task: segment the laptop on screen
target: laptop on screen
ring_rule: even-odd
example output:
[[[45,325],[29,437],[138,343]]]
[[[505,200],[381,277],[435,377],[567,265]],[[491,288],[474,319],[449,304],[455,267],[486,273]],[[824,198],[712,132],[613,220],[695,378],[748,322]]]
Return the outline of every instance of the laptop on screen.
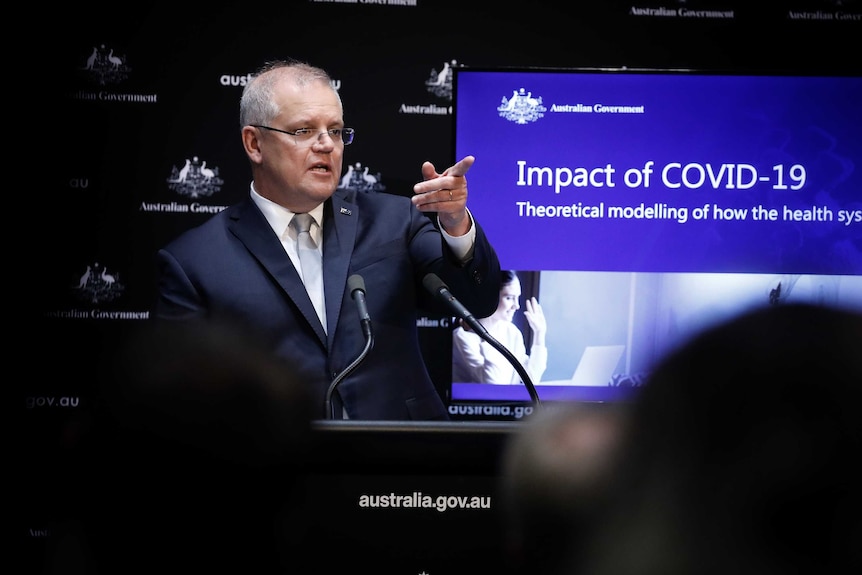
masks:
[[[583,386],[607,386],[610,382],[613,374],[625,349],[625,345],[608,345],[604,346],[587,346],[572,376],[570,385]]]

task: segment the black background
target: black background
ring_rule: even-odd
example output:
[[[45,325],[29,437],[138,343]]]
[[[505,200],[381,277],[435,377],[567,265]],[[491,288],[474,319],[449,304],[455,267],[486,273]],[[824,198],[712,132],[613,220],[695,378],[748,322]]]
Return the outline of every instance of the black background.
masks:
[[[221,77],[241,78],[267,60],[294,56],[325,68],[340,85],[347,124],[357,130],[356,140],[345,152],[345,168],[356,161],[371,168],[389,193],[409,195],[426,159],[443,168],[454,162],[452,116],[403,113],[403,106],[450,106],[452,100],[431,94],[424,82],[447,61],[474,67],[668,68],[713,71],[801,74],[860,74],[862,20],[791,19],[790,8],[808,13],[862,15],[859,2],[816,1],[785,3],[726,1],[575,2],[481,3],[417,0],[414,6],[293,0],[278,3],[226,2],[191,6],[180,3],[68,3],[50,8],[28,7],[29,16],[8,22],[22,38],[6,51],[24,81],[6,83],[7,97],[25,106],[6,108],[11,117],[7,141],[19,160],[9,168],[17,173],[8,192],[21,207],[8,222],[25,241],[6,244],[13,259],[15,296],[7,300],[13,317],[24,321],[14,332],[12,360],[21,438],[25,515],[15,530],[32,544],[29,564],[40,565],[38,552],[51,534],[52,513],[63,481],[69,414],[95,403],[96,361],[140,322],[68,317],[69,310],[148,312],[154,300],[154,250],[209,215],[149,212],[140,208],[145,203],[188,202],[165,184],[173,169],[195,155],[217,168],[224,185],[203,204],[229,205],[247,194],[250,174],[239,140],[238,105],[242,87],[220,85]],[[86,267],[96,262],[118,276],[122,289],[114,300],[83,303],[74,287]],[[111,49],[123,60],[123,78],[101,85],[81,69],[95,46]],[[443,391],[448,373],[445,330],[423,332],[430,370]],[[427,535],[443,557],[430,574],[457,572],[464,560],[446,564],[446,542],[433,525],[415,521],[416,540]],[[732,10],[733,19],[637,15],[641,8]],[[88,100],[79,95],[100,93],[157,95],[155,103]],[[398,484],[406,490],[433,490],[434,470],[428,468],[417,483]],[[478,475],[490,493],[495,472],[492,458]],[[457,472],[439,475],[439,491],[449,491]],[[365,482],[405,481],[371,474]],[[337,517],[338,510],[327,509],[321,513]],[[329,482],[347,481],[334,473]]]

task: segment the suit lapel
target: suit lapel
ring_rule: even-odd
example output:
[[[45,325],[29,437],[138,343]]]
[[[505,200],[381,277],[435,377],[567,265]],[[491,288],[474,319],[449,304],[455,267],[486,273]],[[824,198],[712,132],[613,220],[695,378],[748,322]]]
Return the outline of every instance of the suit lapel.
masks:
[[[264,216],[249,198],[240,204],[231,216],[229,229],[278,283],[299,309],[304,317],[313,328],[323,346],[326,347],[327,338],[302,281],[288,256],[284,251],[280,240],[275,234]],[[329,281],[324,270],[324,280],[327,285],[326,290],[327,302],[330,295]],[[327,303],[327,313],[329,313],[329,303]]]
[[[326,204],[324,212],[324,241],[323,254],[324,278],[328,328],[330,335],[334,332],[342,306],[351,258],[354,249],[359,219],[359,209],[353,198],[354,191],[339,188]]]

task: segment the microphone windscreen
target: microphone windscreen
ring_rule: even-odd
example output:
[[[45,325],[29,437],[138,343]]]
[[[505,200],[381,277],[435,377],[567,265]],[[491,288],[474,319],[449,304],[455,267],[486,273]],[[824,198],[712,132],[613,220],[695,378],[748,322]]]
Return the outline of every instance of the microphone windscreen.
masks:
[[[426,289],[430,292],[434,294],[438,294],[443,289],[449,289],[446,285],[436,274],[432,273],[428,273],[423,279],[423,284]]]
[[[349,293],[352,295],[356,290],[360,290],[365,292],[365,285],[363,277],[357,274],[349,276],[347,282]]]

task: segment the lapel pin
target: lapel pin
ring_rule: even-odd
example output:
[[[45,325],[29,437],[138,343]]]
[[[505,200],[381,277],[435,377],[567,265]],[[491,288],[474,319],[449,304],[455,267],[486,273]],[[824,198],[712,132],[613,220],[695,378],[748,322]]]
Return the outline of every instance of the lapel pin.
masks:
[[[341,207],[340,212],[342,214],[348,215],[352,215],[352,214],[351,210],[347,209],[348,208]]]

